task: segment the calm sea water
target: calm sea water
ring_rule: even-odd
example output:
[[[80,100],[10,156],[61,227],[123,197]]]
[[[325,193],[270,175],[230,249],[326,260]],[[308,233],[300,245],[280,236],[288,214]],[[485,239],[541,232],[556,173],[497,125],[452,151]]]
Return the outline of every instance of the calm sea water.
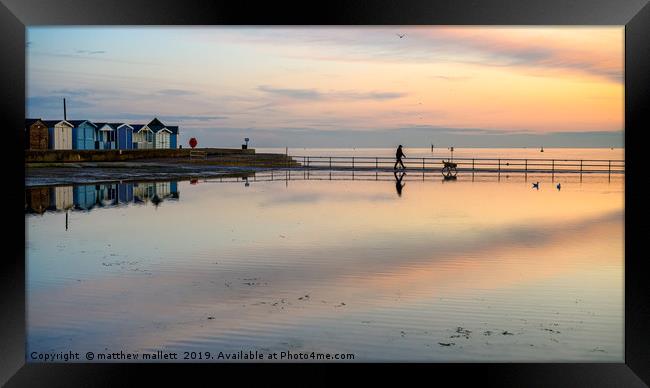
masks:
[[[293,173],[268,171],[251,177],[191,182],[168,182],[39,188],[26,191],[26,223],[28,356],[31,352],[111,352],[196,351],[212,353],[237,351],[351,353],[357,361],[556,361],[623,362],[624,335],[624,176],[610,176],[508,176],[459,174],[458,181],[441,181],[439,174],[408,174],[398,183],[393,174],[357,174],[330,172]],[[540,181],[540,189],[533,189],[530,183]]]

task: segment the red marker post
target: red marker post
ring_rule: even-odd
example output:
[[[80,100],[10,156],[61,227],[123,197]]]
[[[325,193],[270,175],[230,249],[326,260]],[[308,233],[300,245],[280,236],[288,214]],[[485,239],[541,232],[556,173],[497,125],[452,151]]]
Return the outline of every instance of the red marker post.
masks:
[[[194,149],[198,144],[198,142],[196,138],[192,137],[193,138],[189,139],[189,144],[192,149]]]

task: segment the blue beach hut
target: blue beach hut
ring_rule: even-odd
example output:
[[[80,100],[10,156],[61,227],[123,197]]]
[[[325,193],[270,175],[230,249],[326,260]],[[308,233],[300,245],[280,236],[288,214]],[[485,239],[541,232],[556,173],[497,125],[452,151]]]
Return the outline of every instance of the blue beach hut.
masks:
[[[175,149],[178,148],[178,126],[167,126],[166,128],[170,130],[171,131],[169,144],[171,149]]]
[[[96,133],[97,125],[88,120],[67,120],[72,126],[72,148],[76,150],[91,150],[95,149]]]
[[[109,123],[96,123],[96,138],[95,149],[106,150],[115,149],[115,137],[116,129],[113,124]]]
[[[115,123],[114,125],[116,129],[116,148],[122,150],[128,150],[133,149],[133,132],[134,128],[131,125],[122,123],[120,124]]]

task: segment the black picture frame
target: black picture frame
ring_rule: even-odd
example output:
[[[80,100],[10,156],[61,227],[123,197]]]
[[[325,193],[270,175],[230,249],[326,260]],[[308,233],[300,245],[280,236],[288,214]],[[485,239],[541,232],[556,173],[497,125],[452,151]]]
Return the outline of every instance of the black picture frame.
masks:
[[[649,167],[644,155],[643,131],[650,130],[647,111],[650,106],[650,6],[646,0],[492,0],[488,1],[466,0],[435,2],[422,0],[382,1],[331,1],[319,3],[236,2],[189,0],[122,0],[118,1],[82,0],[0,0],[0,37],[3,56],[1,73],[3,98],[0,107],[5,135],[11,140],[1,148],[6,184],[5,229],[13,234],[6,241],[8,248],[3,256],[0,286],[2,338],[0,342],[0,383],[9,386],[29,386],[130,385],[134,376],[142,374],[169,382],[187,380],[188,374],[209,376],[216,382],[221,382],[221,372],[227,369],[247,379],[252,365],[176,364],[135,365],[113,364],[25,364],[25,239],[24,214],[17,205],[24,194],[23,126],[25,115],[25,26],[45,25],[333,25],[425,24],[429,25],[625,25],[625,157],[626,161],[625,202],[625,362],[618,364],[601,363],[537,364],[512,363],[506,364],[414,364],[408,372],[417,371],[431,378],[427,383],[451,378],[455,385],[469,381],[501,386],[645,386],[650,383],[650,314],[646,257],[643,240],[650,236],[650,227],[645,218],[648,213],[648,202],[644,197],[642,173]],[[363,365],[299,365],[300,369],[312,372],[311,379],[339,379],[338,374],[327,373],[333,366],[346,371],[356,370]],[[287,382],[292,382],[285,365],[263,365],[265,371],[274,371]],[[375,365],[373,374],[382,378],[391,375],[392,367]],[[403,375],[397,378],[404,383]]]

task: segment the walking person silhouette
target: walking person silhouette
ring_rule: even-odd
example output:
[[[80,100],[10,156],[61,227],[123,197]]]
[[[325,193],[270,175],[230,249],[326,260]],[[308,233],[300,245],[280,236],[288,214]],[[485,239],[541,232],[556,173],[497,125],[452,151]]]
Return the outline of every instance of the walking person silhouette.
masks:
[[[405,157],[405,156],[402,149],[402,145],[399,145],[396,151],[396,161],[394,166],[394,170],[397,170],[398,163],[402,167],[400,168],[405,169],[405,167],[402,161],[402,158]]]

